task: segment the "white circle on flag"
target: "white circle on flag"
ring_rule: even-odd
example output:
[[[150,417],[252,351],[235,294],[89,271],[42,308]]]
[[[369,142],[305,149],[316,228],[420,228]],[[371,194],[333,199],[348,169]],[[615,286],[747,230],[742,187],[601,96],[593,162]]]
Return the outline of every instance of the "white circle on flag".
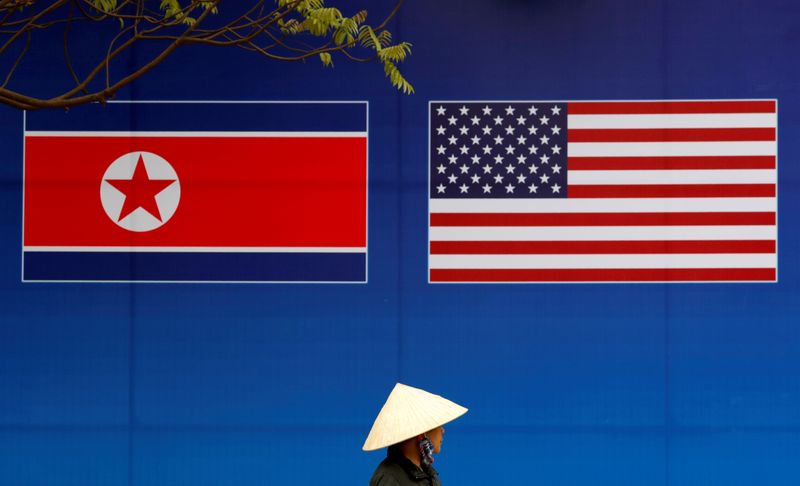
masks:
[[[180,199],[180,183],[176,171],[163,157],[150,152],[136,151],[122,155],[110,164],[104,173],[100,186],[100,198],[104,211],[115,224],[129,231],[140,232],[152,231],[164,225],[176,212]],[[124,193],[131,190],[131,194]]]

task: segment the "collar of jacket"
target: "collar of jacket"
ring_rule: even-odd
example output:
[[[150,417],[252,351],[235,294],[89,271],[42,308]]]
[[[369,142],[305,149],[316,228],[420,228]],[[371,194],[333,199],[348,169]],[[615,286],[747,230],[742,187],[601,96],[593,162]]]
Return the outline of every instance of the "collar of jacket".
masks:
[[[402,452],[394,448],[390,447],[386,455],[394,462],[400,466],[413,481],[420,481],[424,479],[428,479],[437,477],[437,471],[431,466],[423,466],[422,469],[409,460]]]

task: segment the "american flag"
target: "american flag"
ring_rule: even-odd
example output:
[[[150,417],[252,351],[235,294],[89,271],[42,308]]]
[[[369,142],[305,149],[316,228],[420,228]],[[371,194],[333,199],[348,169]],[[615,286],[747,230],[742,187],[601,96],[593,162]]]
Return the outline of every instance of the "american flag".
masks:
[[[777,281],[777,100],[700,100],[690,101],[477,102],[430,102],[429,146],[429,281],[434,282],[658,282]]]

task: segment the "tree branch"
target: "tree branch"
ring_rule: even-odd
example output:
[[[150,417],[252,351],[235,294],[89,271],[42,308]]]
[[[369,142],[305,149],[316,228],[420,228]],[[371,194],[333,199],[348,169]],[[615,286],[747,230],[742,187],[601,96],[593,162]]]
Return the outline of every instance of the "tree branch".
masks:
[[[242,12],[216,24],[212,19],[222,1],[178,0],[172,3],[159,2],[161,8],[154,10],[146,5],[156,0],[120,0],[101,3],[94,0],[54,0],[43,5],[36,0],[0,0],[0,60],[7,56],[10,48],[25,37],[25,44],[13,61],[8,60],[8,71],[0,90],[0,103],[22,109],[63,108],[93,102],[103,102],[156,67],[183,45],[197,45],[230,48],[235,47],[255,53],[273,61],[296,62],[319,56],[324,65],[331,65],[331,55],[337,53],[352,61],[361,62],[377,61],[382,65],[391,64],[393,85],[406,92],[411,88],[393,65],[405,56],[388,61],[381,54],[391,36],[385,28],[397,14],[405,0],[395,0],[394,6],[380,24],[371,28],[365,25],[366,11],[358,12],[352,18],[344,17],[337,8],[323,8],[303,0],[296,0],[269,7],[266,0],[249,0]],[[31,49],[33,37],[63,24],[62,60],[73,83],[56,96],[40,98],[13,87],[14,78]],[[159,50],[144,65],[123,67],[122,75],[115,79],[111,66],[125,53],[143,43],[159,45]],[[91,53],[96,52],[95,63],[87,73],[80,74],[74,63],[70,41],[78,35],[97,35],[97,49],[82,47],[81,57],[91,59]],[[118,31],[104,35],[105,29],[91,30],[108,24],[118,24]],[[371,50],[373,55],[362,55]]]

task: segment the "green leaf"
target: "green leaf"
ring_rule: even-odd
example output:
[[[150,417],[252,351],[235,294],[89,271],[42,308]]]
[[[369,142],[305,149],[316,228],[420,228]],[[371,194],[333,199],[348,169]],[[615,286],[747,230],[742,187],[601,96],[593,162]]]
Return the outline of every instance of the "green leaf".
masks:
[[[379,58],[385,61],[402,62],[411,52],[411,44],[407,42],[402,42],[400,44],[383,48],[378,54]]]
[[[101,12],[108,13],[114,10],[117,6],[117,0],[92,0],[92,6]]]
[[[327,52],[320,52],[319,56],[324,67],[333,67],[333,63],[332,61],[331,54]]]
[[[402,75],[397,67],[390,61],[384,61],[384,70],[386,75],[390,80],[394,87],[406,94],[413,94],[415,91],[413,87]]]

